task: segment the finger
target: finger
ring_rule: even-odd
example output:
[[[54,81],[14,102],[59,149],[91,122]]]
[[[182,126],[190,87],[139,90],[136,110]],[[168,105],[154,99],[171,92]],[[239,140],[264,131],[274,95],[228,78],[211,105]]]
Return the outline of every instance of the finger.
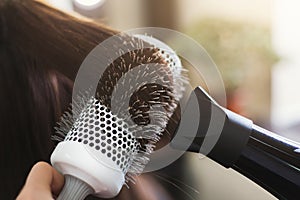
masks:
[[[32,168],[27,178],[25,185],[25,187],[42,189],[45,190],[49,191],[51,194],[51,186],[50,188],[52,181],[52,168],[48,163],[44,162],[37,162]]]
[[[51,189],[52,193],[57,196],[61,191],[64,185],[64,176],[61,174],[56,170],[52,167],[52,173],[53,177],[52,175],[53,180],[52,178]]]
[[[17,200],[36,200],[43,199],[48,200],[53,199],[52,196],[50,185],[52,177],[52,171],[51,166],[46,163],[42,162],[39,162],[33,166],[28,176],[25,184],[23,188],[17,198]]]
[[[54,195],[58,195],[62,189],[64,184],[64,179],[63,175],[62,175],[49,164],[45,162],[38,162],[32,169],[28,177],[27,183],[33,186],[38,187],[41,189],[46,190],[53,193]]]

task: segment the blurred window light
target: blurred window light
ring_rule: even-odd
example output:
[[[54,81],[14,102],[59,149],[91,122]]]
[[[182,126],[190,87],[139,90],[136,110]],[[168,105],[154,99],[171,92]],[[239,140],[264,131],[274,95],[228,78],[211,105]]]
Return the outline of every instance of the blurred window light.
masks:
[[[273,35],[273,44],[276,51],[280,56],[281,58],[280,62],[276,64],[273,70],[272,77],[272,123],[274,128],[278,130],[277,132],[282,132],[285,136],[300,142],[300,137],[299,133],[300,129],[300,96],[299,89],[300,81],[299,77],[300,71],[300,40],[299,36],[300,32],[300,26],[298,22],[300,17],[299,8],[300,10],[300,2],[291,0],[274,0],[274,8],[272,25]]]
[[[82,9],[89,10],[93,10],[98,8],[102,6],[102,4],[106,1],[104,0],[73,0],[75,6]]]
[[[65,1],[59,0],[47,0],[45,1],[54,7],[61,10],[65,12],[71,13],[73,12],[73,8],[72,1],[70,0],[63,0]]]

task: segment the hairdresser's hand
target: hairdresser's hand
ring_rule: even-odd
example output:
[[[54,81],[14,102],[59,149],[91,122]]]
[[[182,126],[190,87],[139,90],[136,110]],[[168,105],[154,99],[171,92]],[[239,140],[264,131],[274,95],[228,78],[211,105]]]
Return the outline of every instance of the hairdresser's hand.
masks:
[[[53,196],[57,196],[61,190],[64,184],[64,177],[53,168],[52,166],[45,162],[38,162],[38,163],[34,165],[30,172],[28,176],[25,184],[23,188],[17,198],[17,200],[52,200]]]

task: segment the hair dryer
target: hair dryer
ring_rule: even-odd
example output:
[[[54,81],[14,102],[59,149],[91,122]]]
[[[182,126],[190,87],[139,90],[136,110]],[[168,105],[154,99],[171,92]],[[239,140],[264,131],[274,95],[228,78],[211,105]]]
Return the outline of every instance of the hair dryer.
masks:
[[[171,142],[173,148],[195,152],[199,152],[206,155],[213,160],[227,168],[232,168],[255,182],[280,199],[298,199],[300,194],[300,144],[287,139],[253,124],[251,120],[230,111],[217,104],[201,87],[197,87],[191,94],[185,110],[183,114],[175,136]],[[198,127],[196,133],[191,133],[190,129],[191,125]],[[213,146],[206,144],[215,139],[216,141]],[[221,128],[218,134],[218,127],[222,121]],[[201,117],[195,118],[196,115]]]

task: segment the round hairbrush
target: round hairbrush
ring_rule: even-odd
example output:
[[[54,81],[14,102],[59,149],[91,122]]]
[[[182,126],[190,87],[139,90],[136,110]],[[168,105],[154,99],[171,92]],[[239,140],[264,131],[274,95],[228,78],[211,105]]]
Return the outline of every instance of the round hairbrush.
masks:
[[[131,39],[132,44],[138,44],[139,49],[129,52],[114,61],[104,72],[98,84],[97,95],[83,95],[77,106],[72,108],[77,113],[75,118],[70,112],[66,112],[59,123],[54,139],[60,141],[51,156],[51,164],[66,177],[65,185],[58,199],[83,199],[90,194],[103,198],[110,198],[116,196],[120,191],[123,185],[134,180],[135,176],[140,174],[149,160],[149,156],[154,149],[156,144],[164,132],[169,120],[177,106],[183,92],[186,79],[181,73],[182,68],[178,57],[167,45],[149,36],[137,35]],[[151,48],[140,49],[142,43],[151,44]],[[114,91],[121,91],[122,95],[118,98],[114,97]],[[152,82],[136,81],[140,79],[146,79]],[[134,76],[128,72],[135,70]]]
[[[86,106],[71,128],[64,141],[59,143],[52,155],[51,160],[54,167],[65,175],[67,184],[59,197],[62,199],[74,199],[80,193],[76,198],[81,199],[87,195],[93,193],[103,198],[108,198],[117,195],[125,182],[125,176],[127,172],[138,173],[142,170],[142,166],[144,163],[142,155],[139,155],[140,149],[140,145],[134,135],[134,131],[124,120],[119,118],[115,115],[105,106],[98,100],[93,97],[86,103]]]

